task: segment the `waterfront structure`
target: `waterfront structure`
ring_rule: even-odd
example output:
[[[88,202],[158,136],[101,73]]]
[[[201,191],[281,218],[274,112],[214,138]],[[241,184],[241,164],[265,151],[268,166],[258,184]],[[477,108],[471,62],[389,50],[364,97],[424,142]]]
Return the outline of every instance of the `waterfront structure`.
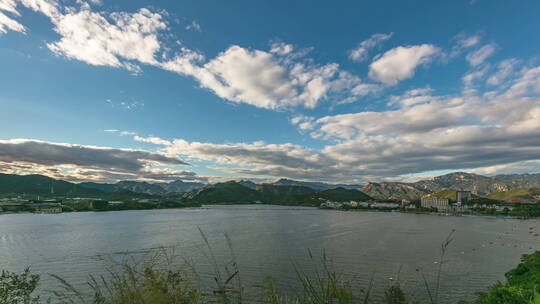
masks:
[[[62,207],[60,203],[43,203],[41,204],[37,204],[34,208],[34,212],[36,213],[49,214],[61,213],[62,211]]]
[[[354,201],[349,201],[351,202],[345,203],[347,204],[351,207],[358,207],[358,202]]]
[[[447,211],[449,208],[449,201],[447,198],[429,197],[422,197],[421,200],[421,206],[424,208],[435,208],[439,211]]]
[[[26,206],[20,203],[3,203],[5,204],[1,204],[0,206],[2,209],[2,210],[7,212],[9,211],[13,212],[24,211]]]
[[[456,191],[456,201],[458,205],[465,204],[469,202],[470,201],[472,197],[471,195],[471,191]]]
[[[370,207],[375,208],[398,208],[400,205],[396,203],[378,202],[376,202],[372,204],[371,203]]]
[[[337,209],[341,208],[343,204],[338,202],[329,201],[327,200],[326,202],[321,204],[322,207],[325,207],[333,209]]]
[[[401,202],[401,207],[405,207],[410,205],[411,203],[411,201],[407,199],[402,199]]]

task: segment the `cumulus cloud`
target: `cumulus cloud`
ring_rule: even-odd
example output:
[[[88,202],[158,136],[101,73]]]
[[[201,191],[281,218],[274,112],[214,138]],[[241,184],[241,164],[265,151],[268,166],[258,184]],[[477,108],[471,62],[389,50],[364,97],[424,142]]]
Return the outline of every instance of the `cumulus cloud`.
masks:
[[[162,48],[158,36],[159,32],[167,29],[167,25],[160,13],[153,12],[148,9],[143,8],[134,13],[122,12],[114,12],[109,14],[102,12],[94,12],[87,2],[77,1],[77,6],[62,6],[54,0],[18,0],[22,5],[47,16],[54,26],[54,31],[60,35],[60,40],[46,44],[48,48],[57,55],[85,62],[92,65],[101,66],[121,67],[136,73],[140,72],[139,63],[157,65],[156,56]],[[3,25],[15,31],[25,31],[23,26],[8,19],[6,24],[5,15],[0,13],[0,32]],[[15,0],[1,0],[0,8],[18,15]],[[99,0],[92,3],[99,4]]]
[[[291,122],[303,131],[328,141],[322,148],[313,148],[291,143],[242,142],[224,143],[213,143],[134,135],[133,140],[157,145],[157,152],[53,143],[30,140],[0,141],[0,171],[21,172],[42,172],[55,177],[66,176],[74,180],[103,180],[126,179],[167,180],[176,178],[202,180],[190,171],[166,169],[185,164],[182,160],[212,162],[211,168],[235,175],[269,177],[285,177],[295,179],[350,183],[360,183],[370,180],[395,179],[403,176],[436,170],[474,169],[478,172],[508,172],[530,165],[529,172],[536,169],[540,155],[540,67],[527,67],[506,80],[506,89],[492,95],[436,95],[434,90],[428,87],[413,89],[391,98],[395,109],[373,112],[369,111],[326,116],[319,118],[302,115],[292,117]],[[108,132],[122,133],[113,129]]]
[[[5,14],[11,14],[16,16],[20,15],[16,9],[17,3],[13,0],[0,0],[0,34],[5,33],[9,30],[24,33],[26,32],[26,28],[21,24],[12,18]]]
[[[193,176],[189,171],[168,169],[163,169],[154,166],[185,166],[190,165],[177,157],[168,156],[161,153],[151,152],[143,150],[114,148],[49,142],[29,139],[13,139],[11,140],[0,140],[0,161],[2,172],[19,173],[43,173],[55,177],[68,177],[72,180],[77,179],[84,179],[85,174],[88,180],[111,180],[113,176],[129,177],[133,179],[168,180]],[[50,172],[58,172],[55,176]],[[63,172],[62,176],[58,175]]]
[[[471,66],[475,67],[481,64],[496,51],[496,45],[494,44],[488,44],[483,46],[477,50],[468,54],[466,57],[466,59]]]
[[[415,71],[418,66],[423,65],[431,61],[431,59],[442,51],[437,47],[430,44],[421,44],[423,45],[409,46],[402,46],[391,49],[375,59],[369,66],[369,77],[373,79],[381,82],[387,85],[395,85],[400,81],[410,78],[414,75]]]
[[[161,32],[168,31],[168,25],[163,17],[167,12],[158,12],[143,8],[134,13],[126,12],[95,12],[88,3],[78,0],[79,6],[63,6],[53,0],[19,0],[24,6],[48,16],[61,38],[57,41],[47,43],[47,47],[57,55],[99,66],[108,66],[128,69],[135,74],[141,73],[141,64],[150,65],[192,77],[204,88],[209,90],[221,98],[237,103],[244,103],[263,108],[276,110],[294,107],[314,108],[323,101],[342,102],[349,102],[378,91],[379,87],[374,84],[365,83],[358,77],[340,69],[337,63],[318,64],[305,56],[311,49],[297,49],[290,44],[273,43],[269,51],[245,48],[237,45],[231,46],[209,61],[201,53],[183,46],[171,55],[172,50],[160,40]],[[118,105],[130,109],[139,107],[142,103],[125,102]],[[196,30],[201,27],[195,22],[187,27]]]
[[[413,89],[391,98],[396,109],[374,112],[368,111],[327,116],[319,118],[302,115],[292,117],[291,122],[301,130],[329,142],[324,147],[317,149],[291,143],[273,144],[263,142],[218,144],[214,143],[190,142],[180,139],[164,140],[157,138],[134,138],[140,141],[151,142],[161,146],[161,152],[171,156],[180,156],[189,159],[210,161],[216,164],[214,168],[228,173],[255,176],[272,176],[333,182],[360,183],[370,179],[393,179],[410,174],[436,170],[482,169],[487,173],[489,168],[498,168],[499,172],[504,172],[503,168],[514,168],[523,167],[523,163],[536,164],[540,156],[540,67],[531,67],[521,71],[509,81],[507,89],[493,95],[436,95],[433,89],[428,87]],[[529,170],[540,169],[537,165]]]
[[[349,50],[349,57],[352,61],[359,62],[363,61],[367,59],[369,50],[375,47],[385,41],[389,39],[393,36],[393,33],[384,34],[380,33],[376,33],[378,34],[374,34],[369,38],[359,43],[357,47],[353,49]]]
[[[203,56],[188,50],[184,50],[183,54],[162,65],[165,69],[192,76],[200,83],[201,87],[209,89],[219,97],[238,103],[245,103],[258,107],[270,109],[281,109],[300,106],[308,108],[314,108],[321,102],[325,100],[332,100],[336,102],[351,101],[376,91],[378,87],[363,82],[357,77],[341,69],[334,63],[320,65],[307,61],[298,60],[305,54],[304,50],[300,50],[300,55],[294,50],[293,46],[284,44],[274,44],[269,52],[265,51],[248,49],[234,45],[230,47],[215,58],[202,65],[197,65],[196,62],[203,60]]]

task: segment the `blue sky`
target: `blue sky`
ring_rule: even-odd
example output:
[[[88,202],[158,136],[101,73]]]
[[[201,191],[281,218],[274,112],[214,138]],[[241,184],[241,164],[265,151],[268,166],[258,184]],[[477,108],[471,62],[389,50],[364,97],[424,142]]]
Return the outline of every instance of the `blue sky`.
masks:
[[[283,177],[306,180],[355,183],[370,180],[407,180],[457,170],[488,174],[540,172],[540,48],[538,16],[540,5],[537,1],[430,1],[294,1],[216,1],[0,0],[0,172],[23,174],[39,173],[75,181],[90,180],[108,182],[124,179],[163,181],[176,179],[214,181],[242,177],[268,179]]]

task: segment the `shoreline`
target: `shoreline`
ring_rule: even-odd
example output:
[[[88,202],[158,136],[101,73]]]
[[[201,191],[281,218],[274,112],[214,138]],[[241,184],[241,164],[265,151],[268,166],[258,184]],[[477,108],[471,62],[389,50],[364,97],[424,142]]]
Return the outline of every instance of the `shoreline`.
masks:
[[[369,209],[343,209],[321,208],[316,206],[296,205],[267,204],[247,203],[241,203],[239,204],[206,204],[199,206],[191,206],[171,208],[138,209],[112,210],[95,210],[73,211],[46,214],[27,211],[13,212],[15,211],[7,211],[0,212],[0,215],[17,214],[30,214],[51,215],[67,213],[103,212],[124,211],[153,210],[178,209],[205,209],[204,206],[228,206],[247,205],[266,206],[264,205],[277,206],[304,207],[317,209],[320,210],[329,210],[347,212],[394,212],[408,214],[418,214],[436,216],[468,217],[473,218],[485,218],[506,219],[529,220],[540,219],[540,217],[525,217],[527,218],[506,215],[486,214],[480,214],[476,213],[472,214],[457,214],[433,212],[413,211],[391,210]]]
[[[522,217],[505,215],[487,214],[477,214],[479,213],[471,214],[458,214],[444,213],[432,212],[412,211],[390,210],[368,209],[343,209],[321,208],[317,209],[324,210],[328,210],[348,212],[393,212],[407,214],[418,214],[435,216],[456,217],[486,218],[508,219],[529,220],[540,219],[540,217],[528,217],[524,218]]]

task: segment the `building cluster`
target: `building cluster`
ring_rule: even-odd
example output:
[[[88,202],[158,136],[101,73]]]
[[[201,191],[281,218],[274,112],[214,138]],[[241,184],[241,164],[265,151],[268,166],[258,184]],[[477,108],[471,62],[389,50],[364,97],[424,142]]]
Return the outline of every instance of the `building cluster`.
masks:
[[[23,199],[16,197],[18,198],[8,198],[0,199],[0,212],[21,212],[25,211],[45,214],[62,213],[62,205],[61,201],[55,200],[27,200]]]
[[[397,203],[381,202],[374,201],[362,202],[351,201],[347,202],[336,202],[328,200],[321,204],[321,208],[322,207],[333,209],[340,209],[348,207],[355,208],[361,207],[364,208],[372,208],[376,209],[381,208],[399,208],[400,204]]]
[[[456,191],[456,200],[455,204],[450,204],[449,198],[442,198],[430,196],[426,196],[421,198],[421,207],[429,209],[435,209],[439,212],[451,212],[460,213],[468,211],[471,206],[467,205],[471,200],[472,196],[470,191]]]
[[[456,191],[455,200],[428,195],[421,198],[419,206],[407,199],[401,199],[400,203],[396,202],[384,202],[374,201],[358,202],[354,201],[346,202],[337,202],[326,200],[320,207],[334,209],[360,208],[387,209],[392,209],[413,210],[419,207],[426,209],[436,210],[437,212],[458,214],[471,212],[475,209],[487,208],[497,210],[495,211],[513,210],[514,207],[504,204],[496,205],[483,203],[473,202],[471,191]]]

